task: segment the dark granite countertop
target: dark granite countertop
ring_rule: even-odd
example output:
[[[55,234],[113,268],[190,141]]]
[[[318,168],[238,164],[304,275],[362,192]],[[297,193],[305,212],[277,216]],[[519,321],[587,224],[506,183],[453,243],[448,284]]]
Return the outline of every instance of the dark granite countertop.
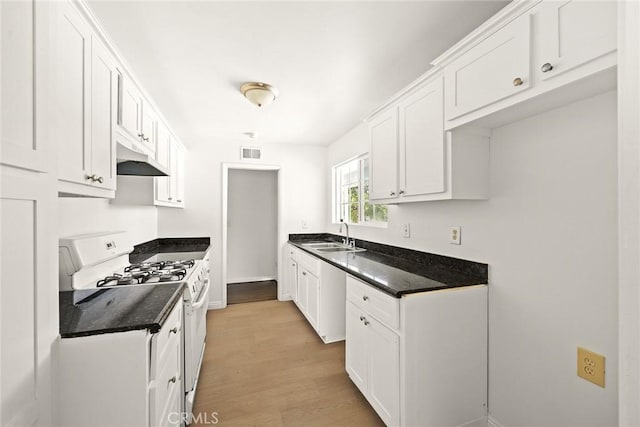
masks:
[[[311,241],[334,241],[339,240],[338,236],[327,234],[309,234],[307,235],[290,235],[289,243],[310,254],[336,267],[397,298],[405,294],[484,284],[488,284],[488,265],[481,263],[405,249],[356,239],[356,246],[368,249],[364,252],[318,252],[302,245]]]
[[[176,303],[182,300],[183,283],[171,284],[124,286],[101,289],[96,293],[95,289],[89,290],[64,291],[59,294],[60,334],[62,338],[68,338],[127,331],[147,329],[152,333],[158,332]],[[80,302],[73,303],[74,299]]]
[[[139,263],[154,257],[153,261],[162,261],[189,259],[201,259],[210,248],[210,237],[190,237],[186,238],[160,238],[134,246],[134,250],[129,256],[130,263]]]

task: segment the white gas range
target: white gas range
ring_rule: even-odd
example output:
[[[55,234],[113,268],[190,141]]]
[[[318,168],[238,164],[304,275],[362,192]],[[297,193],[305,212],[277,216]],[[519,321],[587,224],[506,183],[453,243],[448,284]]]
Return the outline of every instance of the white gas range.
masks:
[[[210,271],[209,262],[204,253],[177,252],[169,254],[161,253],[139,263],[129,264],[129,255],[134,249],[127,234],[123,232],[109,232],[68,237],[59,239],[59,282],[61,291],[74,290],[94,290],[98,293],[101,289],[119,286],[142,286],[184,282],[186,286],[183,296],[184,310],[184,360],[183,379],[185,397],[184,412],[190,414],[192,410],[199,372],[204,352],[206,329],[206,316],[210,283],[209,275]],[[87,293],[83,292],[81,297],[86,299]]]

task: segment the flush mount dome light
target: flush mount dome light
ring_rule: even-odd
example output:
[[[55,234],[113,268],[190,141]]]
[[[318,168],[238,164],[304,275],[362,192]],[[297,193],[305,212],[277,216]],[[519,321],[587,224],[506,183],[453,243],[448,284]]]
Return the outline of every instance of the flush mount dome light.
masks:
[[[277,98],[278,92],[275,87],[265,83],[257,82],[247,82],[242,85],[240,89],[243,95],[251,102],[255,104],[259,107],[269,104]]]

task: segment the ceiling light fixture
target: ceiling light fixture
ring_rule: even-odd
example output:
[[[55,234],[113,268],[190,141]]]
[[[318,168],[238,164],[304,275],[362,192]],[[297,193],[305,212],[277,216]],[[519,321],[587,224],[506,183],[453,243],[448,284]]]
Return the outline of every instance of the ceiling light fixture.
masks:
[[[277,98],[278,92],[276,88],[268,84],[259,82],[246,82],[240,88],[240,90],[245,97],[251,102],[255,104],[259,107],[269,104]]]

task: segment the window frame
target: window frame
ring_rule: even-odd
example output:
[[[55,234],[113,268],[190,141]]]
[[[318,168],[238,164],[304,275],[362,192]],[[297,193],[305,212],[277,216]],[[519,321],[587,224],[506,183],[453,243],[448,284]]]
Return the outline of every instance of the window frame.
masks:
[[[365,182],[364,175],[364,161],[369,159],[369,153],[365,153],[341,162],[332,167],[332,222],[339,225],[342,214],[342,208],[344,204],[342,198],[342,175],[339,170],[345,166],[354,162],[358,161],[358,200],[359,204],[358,215],[358,222],[352,222],[349,214],[345,222],[350,225],[371,227],[378,228],[387,228],[388,224],[388,210],[387,213],[387,221],[365,220],[364,214],[365,204],[365,200],[364,196],[365,190],[364,186]],[[375,206],[388,206],[386,205],[371,203],[375,213]],[[367,181],[370,183],[370,176]]]

